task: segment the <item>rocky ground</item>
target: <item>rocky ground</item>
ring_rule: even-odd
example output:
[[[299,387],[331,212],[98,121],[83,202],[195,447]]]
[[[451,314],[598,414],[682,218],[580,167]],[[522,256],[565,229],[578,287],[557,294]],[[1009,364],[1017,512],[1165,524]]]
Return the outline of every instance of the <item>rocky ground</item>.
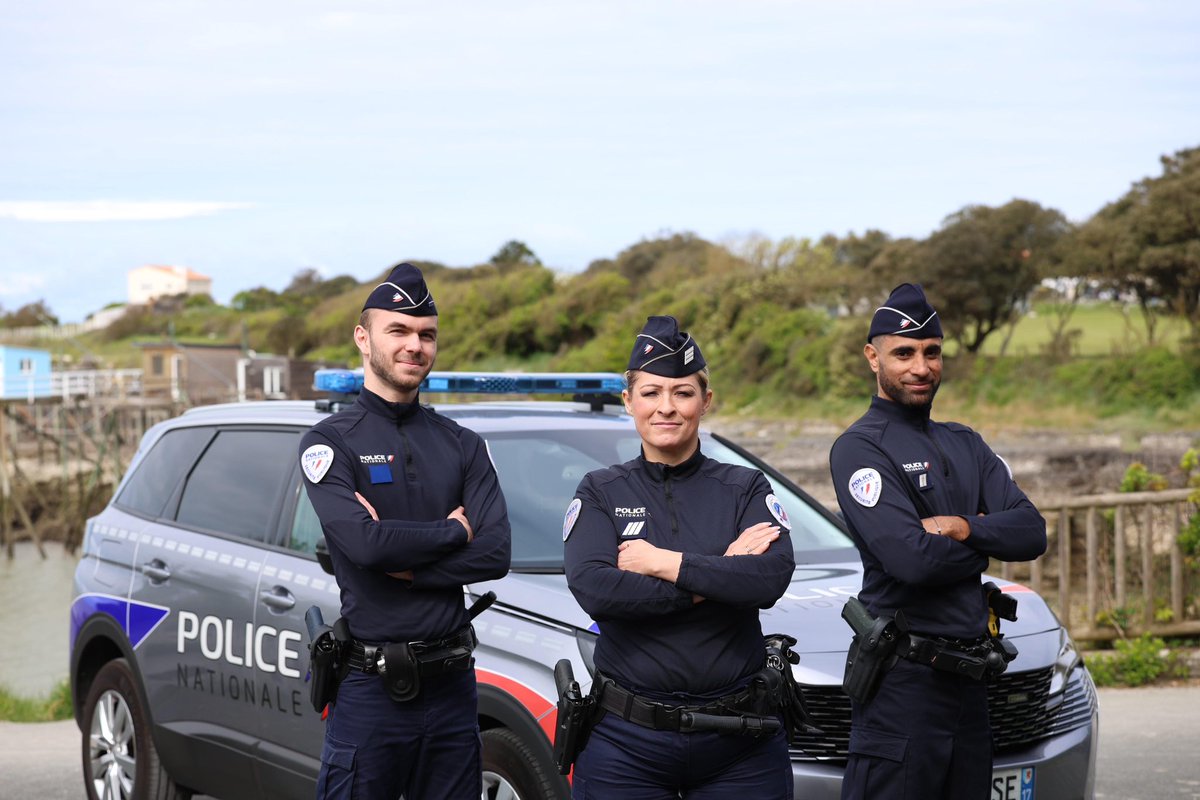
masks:
[[[1084,433],[1034,429],[1021,433],[986,437],[991,447],[1009,463],[1020,486],[1036,501],[1067,495],[1097,494],[1116,491],[1129,464],[1139,460],[1153,472],[1164,474],[1172,486],[1184,486],[1184,477],[1179,470],[1180,457],[1190,448],[1200,446],[1200,430],[1149,435],[1135,439],[1116,434]],[[707,427],[759,455],[789,476],[819,501],[835,508],[836,503],[828,469],[828,451],[842,428],[826,422],[749,420],[716,415],[706,421]]]

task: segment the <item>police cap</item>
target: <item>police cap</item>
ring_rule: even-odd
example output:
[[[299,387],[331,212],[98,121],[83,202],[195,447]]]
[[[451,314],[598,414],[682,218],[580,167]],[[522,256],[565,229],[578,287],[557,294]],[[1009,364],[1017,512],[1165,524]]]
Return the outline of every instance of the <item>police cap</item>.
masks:
[[[895,288],[883,305],[875,310],[867,337],[868,342],[878,335],[897,335],[917,339],[940,338],[944,336],[937,313],[928,302],[920,284],[904,283]]]
[[[665,377],[678,378],[687,376],[703,369],[706,363],[699,347],[688,333],[678,331],[678,321],[673,316],[650,316],[636,338],[627,369],[644,371]]]
[[[434,300],[419,269],[414,265],[404,262],[393,267],[386,281],[375,287],[370,294],[364,304],[363,309],[376,308],[403,313],[414,316],[436,316],[437,312]]]

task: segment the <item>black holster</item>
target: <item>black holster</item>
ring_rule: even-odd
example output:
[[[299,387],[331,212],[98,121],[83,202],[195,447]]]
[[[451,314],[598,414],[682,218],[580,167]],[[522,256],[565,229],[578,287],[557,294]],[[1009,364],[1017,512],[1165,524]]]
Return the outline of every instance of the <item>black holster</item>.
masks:
[[[574,678],[571,662],[567,659],[562,659],[555,665],[554,674],[558,692],[557,717],[553,747],[553,757],[559,774],[565,775],[569,773],[575,760],[582,751],[595,724],[603,714],[594,692],[586,696],[582,695],[579,685]]]
[[[847,654],[842,690],[853,700],[861,704],[869,701],[877,691],[884,674],[894,666],[898,657],[896,652],[899,638],[907,632],[907,624],[901,611],[894,617],[881,616],[874,619],[857,597],[850,597],[842,609],[842,617],[849,623],[855,634]]]
[[[310,657],[310,700],[316,712],[323,712],[327,705],[335,700],[340,683],[350,669],[344,652],[350,640],[348,628],[343,618],[339,618],[332,627],[325,624],[319,606],[311,606],[305,617],[310,639],[309,647]]]
[[[801,659],[791,648],[798,642],[795,638],[782,634],[770,634],[765,637],[767,653],[767,665],[762,674],[763,683],[775,686],[776,705],[782,717],[789,743],[793,743],[798,735],[809,733],[821,734],[821,730],[812,724],[813,718],[806,705],[801,688],[796,682],[791,667]]]

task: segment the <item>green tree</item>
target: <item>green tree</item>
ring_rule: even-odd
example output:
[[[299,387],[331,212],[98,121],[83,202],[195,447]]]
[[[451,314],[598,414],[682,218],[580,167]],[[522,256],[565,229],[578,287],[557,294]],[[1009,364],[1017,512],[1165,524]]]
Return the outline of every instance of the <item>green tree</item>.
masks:
[[[1111,287],[1136,294],[1153,345],[1155,325],[1160,305],[1188,321],[1194,337],[1200,337],[1200,147],[1161,157],[1162,176],[1140,180],[1123,197],[1107,205],[1085,224],[1080,247],[1092,260],[1099,276]]]
[[[1015,199],[1000,207],[968,206],[947,218],[940,229],[921,244],[917,275],[939,312],[945,332],[970,353],[977,353],[989,335],[1015,319],[1050,262],[1060,257],[1055,244],[1070,231],[1070,224],[1058,210],[1044,208],[1033,201]]]
[[[32,327],[44,325],[57,325],[59,320],[52,312],[43,300],[38,300],[24,305],[0,317],[0,326],[11,328],[22,327]]]
[[[489,263],[499,266],[524,265],[541,266],[541,262],[536,255],[524,242],[517,240],[509,240],[490,258]]]

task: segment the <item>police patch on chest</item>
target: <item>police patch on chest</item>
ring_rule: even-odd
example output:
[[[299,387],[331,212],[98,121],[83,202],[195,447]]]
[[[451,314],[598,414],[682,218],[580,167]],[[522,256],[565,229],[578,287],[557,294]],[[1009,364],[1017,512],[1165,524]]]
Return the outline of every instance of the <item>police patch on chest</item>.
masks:
[[[848,485],[849,490],[854,500],[865,507],[874,507],[880,498],[882,491],[882,479],[880,473],[872,468],[863,468],[856,471],[850,478]]]
[[[332,448],[327,445],[317,444],[311,446],[304,451],[300,458],[302,470],[307,478],[314,483],[319,483],[328,471],[333,462],[334,454]]]

